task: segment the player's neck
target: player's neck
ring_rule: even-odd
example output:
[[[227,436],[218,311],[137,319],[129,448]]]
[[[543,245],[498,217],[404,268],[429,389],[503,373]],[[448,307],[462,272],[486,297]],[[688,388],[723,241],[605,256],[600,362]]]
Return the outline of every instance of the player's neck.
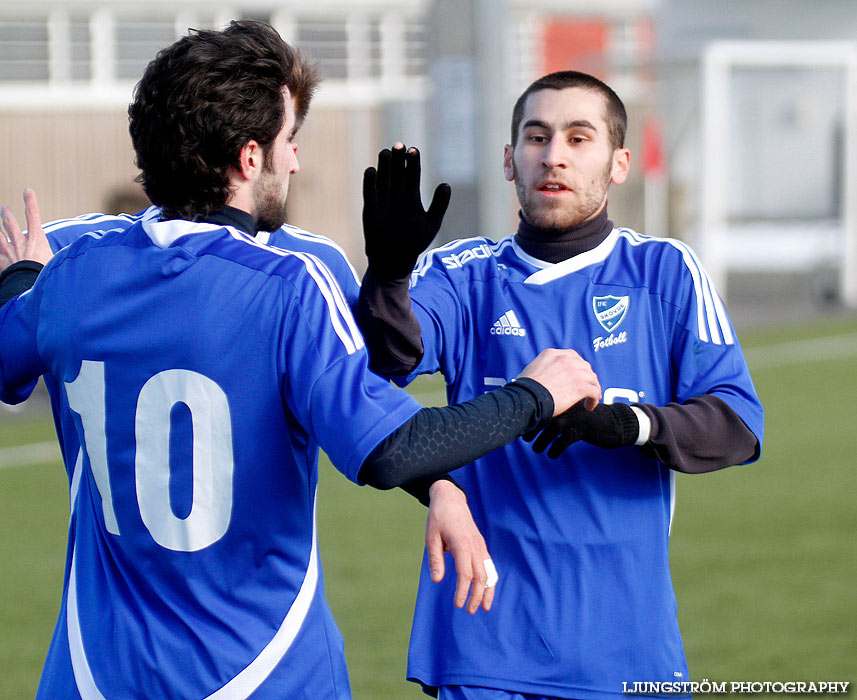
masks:
[[[578,226],[567,229],[544,229],[530,225],[519,215],[520,220],[515,240],[527,254],[546,262],[557,263],[592,249],[601,243],[612,232],[613,224],[609,219],[606,207],[592,219]]]

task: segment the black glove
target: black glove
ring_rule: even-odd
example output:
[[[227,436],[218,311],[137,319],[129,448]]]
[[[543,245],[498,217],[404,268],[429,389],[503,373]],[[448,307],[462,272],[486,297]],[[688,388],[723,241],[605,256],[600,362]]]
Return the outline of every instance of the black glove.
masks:
[[[536,453],[541,453],[550,445],[547,456],[554,460],[573,443],[582,440],[602,448],[611,449],[635,444],[639,434],[639,420],[629,405],[623,403],[611,404],[599,403],[592,412],[585,409],[583,401],[580,401],[565,412],[553,418],[541,431],[532,431],[522,436],[527,441],[531,441],[536,437],[533,448]]]
[[[377,170],[371,166],[365,170],[363,184],[363,224],[366,252],[371,271],[378,281],[388,281],[405,278],[410,275],[420,254],[427,248],[437,234],[450,200],[451,188],[447,183],[438,184],[428,211],[423,209],[420,194],[420,156],[416,149],[407,150],[403,148],[383,149],[379,154]]]

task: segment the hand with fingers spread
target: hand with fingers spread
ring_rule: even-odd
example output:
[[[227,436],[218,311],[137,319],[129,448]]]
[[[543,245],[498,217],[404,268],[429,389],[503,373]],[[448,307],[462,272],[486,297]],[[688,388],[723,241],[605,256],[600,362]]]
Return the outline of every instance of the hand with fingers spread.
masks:
[[[371,271],[380,282],[401,279],[410,275],[420,254],[428,247],[438,232],[450,200],[451,188],[447,183],[438,184],[427,212],[423,207],[420,192],[420,154],[416,148],[405,149],[404,144],[398,143],[391,149],[384,149],[379,154],[377,169],[369,166],[364,173],[363,188],[363,224],[366,252]]]
[[[580,440],[608,450],[635,444],[639,435],[639,421],[633,409],[628,404],[599,404],[592,410],[587,410],[582,400],[560,415],[556,416],[542,429],[525,434],[523,438],[528,441],[535,440],[533,448],[536,453],[541,453],[549,447],[547,454],[549,458],[556,459],[572,444]]]
[[[586,410],[594,409],[601,397],[601,389],[599,381],[590,364],[575,351],[570,349],[555,349],[550,348],[542,351],[517,377],[521,378],[526,377],[537,381],[549,391],[554,401],[554,418],[579,402],[583,400]]]
[[[26,189],[23,196],[25,205],[25,217],[28,229],[26,233],[22,232],[11,209],[5,206],[0,209],[0,222],[2,226],[2,235],[0,235],[0,272],[4,271],[13,264],[25,261],[32,261],[45,265],[53,255],[41,225],[39,209],[35,193],[30,189]]]
[[[426,544],[432,581],[436,583],[442,580],[445,573],[444,552],[451,552],[455,563],[457,578],[454,606],[462,608],[467,600],[467,611],[471,614],[476,613],[480,606],[487,612],[491,607],[494,597],[497,574],[487,549],[485,541],[474,522],[466,501],[465,494],[450,481],[442,480],[434,483],[430,490],[430,505],[426,527]]]

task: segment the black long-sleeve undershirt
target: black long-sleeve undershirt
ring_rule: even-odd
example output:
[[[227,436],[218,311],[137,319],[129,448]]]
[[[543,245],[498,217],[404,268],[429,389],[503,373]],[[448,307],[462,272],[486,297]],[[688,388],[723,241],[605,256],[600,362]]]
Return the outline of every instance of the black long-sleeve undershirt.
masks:
[[[554,406],[551,394],[539,383],[526,377],[457,405],[423,409],[384,439],[365,460],[358,474],[360,480],[379,489],[402,487],[427,505],[428,486],[449,471],[467,464],[527,432],[543,425],[552,417]]]
[[[0,273],[0,307],[19,294],[31,288],[35,282],[44,265],[35,261],[25,260],[14,263]]]
[[[638,404],[652,422],[649,440],[639,448],[646,456],[655,457],[668,467],[685,473],[703,473],[750,461],[759,455],[759,440],[729,405],[715,395],[702,395],[690,399],[683,404],[672,403],[665,406]],[[419,323],[412,311],[407,279],[378,281],[368,270],[364,277],[355,314],[365,338],[370,357],[370,369],[386,376],[406,375],[417,366],[422,358],[423,348]],[[614,228],[605,209],[594,219],[576,228],[563,231],[544,230],[533,227],[521,220],[515,240],[527,254],[547,262],[556,263],[592,249],[602,242]]]

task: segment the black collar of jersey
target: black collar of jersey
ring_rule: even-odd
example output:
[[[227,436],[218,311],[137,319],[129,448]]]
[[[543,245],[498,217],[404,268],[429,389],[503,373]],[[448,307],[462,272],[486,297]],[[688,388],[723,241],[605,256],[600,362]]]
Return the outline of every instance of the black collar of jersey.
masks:
[[[221,209],[215,211],[204,217],[199,217],[197,221],[207,223],[231,226],[254,237],[256,232],[252,215],[242,210],[230,206],[226,206]]]
[[[529,255],[545,262],[556,263],[566,260],[594,248],[606,239],[613,229],[613,223],[609,220],[606,207],[597,216],[579,226],[567,229],[543,229],[528,224],[519,211],[519,224],[515,239],[516,243]]]

